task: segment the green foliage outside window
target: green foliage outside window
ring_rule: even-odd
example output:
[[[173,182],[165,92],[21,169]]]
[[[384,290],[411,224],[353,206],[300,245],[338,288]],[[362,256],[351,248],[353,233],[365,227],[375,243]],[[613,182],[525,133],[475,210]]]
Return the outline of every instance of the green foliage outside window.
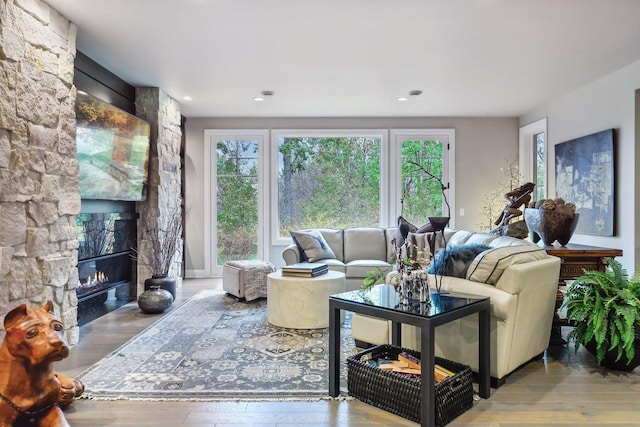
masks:
[[[281,137],[278,141],[278,204],[280,236],[288,237],[290,230],[309,228],[335,228],[376,226],[380,225],[381,139],[377,137],[349,136],[345,137]],[[258,195],[258,144],[254,141],[219,141],[216,154],[218,265],[222,265],[226,260],[255,258],[257,253]],[[403,141],[402,146],[402,175],[404,204],[403,215],[414,223],[424,224],[429,216],[443,216],[442,192],[439,181],[430,177],[414,165],[407,164],[408,160],[414,161],[439,179],[443,175],[442,144],[437,141]]]
[[[441,179],[443,172],[443,144],[438,141],[402,141],[402,197],[403,205],[402,216],[412,223],[418,225],[426,224],[428,217],[436,216],[448,216],[449,212],[443,212],[443,193],[441,187],[441,183],[424,172],[426,171]],[[424,170],[422,170],[413,163],[420,165]]]
[[[281,236],[287,236],[290,230],[315,227],[342,228],[353,226],[378,226],[380,206],[380,139],[372,137],[288,137],[279,139],[279,177],[278,202]]]
[[[258,145],[253,141],[222,141],[217,144],[216,166],[217,170],[217,207],[218,265],[222,265],[225,261],[240,259],[251,259],[257,257],[258,192]]]

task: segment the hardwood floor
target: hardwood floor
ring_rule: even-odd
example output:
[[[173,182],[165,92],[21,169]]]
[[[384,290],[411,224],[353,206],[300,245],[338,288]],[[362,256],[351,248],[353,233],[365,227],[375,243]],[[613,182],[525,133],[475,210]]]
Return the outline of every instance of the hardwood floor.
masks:
[[[596,366],[592,357],[582,349],[576,354],[568,347],[551,347],[543,359],[531,362],[512,374],[501,388],[491,390],[491,398],[476,401],[471,409],[453,421],[448,426],[500,427],[517,426],[582,426],[587,425],[610,426],[640,426],[640,369],[627,374],[604,370]],[[291,402],[155,402],[133,401],[96,401],[80,399],[64,411],[72,427],[116,426],[120,427],[144,425],[158,427],[181,426],[205,427],[246,426],[256,427],[297,426],[340,426],[347,427],[416,426],[419,425],[356,400],[343,401]],[[161,316],[142,314],[134,301],[80,328],[80,344],[72,348],[68,358],[56,364],[56,370],[75,377]],[[201,289],[210,288],[221,289],[221,279],[187,279],[178,290],[175,307]]]

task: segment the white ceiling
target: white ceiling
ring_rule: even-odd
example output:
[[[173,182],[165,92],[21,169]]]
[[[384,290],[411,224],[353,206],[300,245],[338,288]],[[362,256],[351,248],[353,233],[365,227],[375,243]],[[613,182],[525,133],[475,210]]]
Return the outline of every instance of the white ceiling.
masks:
[[[640,59],[640,0],[216,0],[45,0],[78,26],[77,49],[135,86],[158,86],[181,103],[185,117],[277,116],[517,116]],[[263,90],[273,90],[275,95],[260,103],[252,100]],[[399,103],[396,98],[418,88],[423,94]],[[183,96],[191,96],[193,101],[184,101]]]

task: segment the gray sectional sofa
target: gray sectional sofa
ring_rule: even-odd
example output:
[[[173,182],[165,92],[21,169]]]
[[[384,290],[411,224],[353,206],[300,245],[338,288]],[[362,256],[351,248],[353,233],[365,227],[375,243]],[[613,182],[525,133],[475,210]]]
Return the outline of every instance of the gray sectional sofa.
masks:
[[[364,227],[360,228],[330,229],[308,229],[296,231],[291,233],[295,243],[285,248],[282,255],[286,265],[306,261],[327,263],[330,270],[342,272],[346,275],[346,290],[353,290],[360,289],[368,273],[379,268],[385,273],[392,271],[395,261],[395,248],[393,242],[397,231],[396,227],[385,228]]]
[[[445,276],[440,279],[443,290],[490,297],[491,301],[490,325],[491,329],[491,375],[496,384],[503,383],[507,375],[528,361],[544,352],[549,343],[560,270],[560,259],[547,254],[545,250],[531,242],[510,237],[448,228],[436,239],[436,248],[446,244],[449,254],[454,252],[453,248],[469,245],[485,245],[490,248],[482,252],[461,269],[459,265],[453,265],[459,276]],[[387,279],[395,274],[395,240],[399,228],[381,228],[313,229],[292,233],[297,243],[289,246],[283,251],[283,258],[288,265],[306,260],[305,254],[311,255],[310,261],[320,261],[328,264],[330,269],[346,273],[348,290],[360,289],[369,272],[378,268],[389,273]],[[465,318],[439,327],[436,331],[436,355],[470,366],[477,371],[478,336],[476,319]],[[354,313],[351,324],[352,336],[357,342],[373,344],[386,344],[391,342],[390,325],[387,321]],[[420,337],[413,326],[402,325],[402,346],[414,349],[420,349]],[[420,248],[427,246],[432,233],[409,233],[407,238]]]

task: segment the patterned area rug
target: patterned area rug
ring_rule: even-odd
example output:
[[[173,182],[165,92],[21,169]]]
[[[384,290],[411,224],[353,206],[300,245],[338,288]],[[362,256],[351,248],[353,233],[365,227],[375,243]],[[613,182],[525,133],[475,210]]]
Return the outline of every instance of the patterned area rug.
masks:
[[[170,400],[310,400],[328,398],[328,329],[303,330],[287,329],[272,326],[267,321],[267,301],[263,299],[250,302],[238,302],[221,291],[203,290],[159,320],[83,373],[79,377],[85,384],[86,390],[83,396],[91,399]],[[342,360],[357,351],[351,338],[348,319],[341,329]],[[341,395],[346,396],[346,361],[341,366]]]

